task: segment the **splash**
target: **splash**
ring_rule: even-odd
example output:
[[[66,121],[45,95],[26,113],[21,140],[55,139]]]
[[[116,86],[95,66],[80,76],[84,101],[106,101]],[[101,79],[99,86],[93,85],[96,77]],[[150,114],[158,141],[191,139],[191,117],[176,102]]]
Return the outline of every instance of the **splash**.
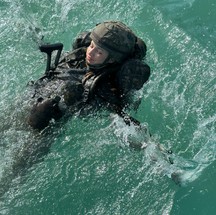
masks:
[[[198,162],[194,159],[190,160],[176,154],[170,149],[166,149],[162,144],[160,144],[158,139],[150,134],[147,123],[144,123],[139,126],[132,124],[130,126],[126,126],[123,120],[117,115],[112,116],[113,121],[110,127],[114,129],[115,135],[123,141],[123,146],[131,147],[136,150],[142,151],[145,157],[145,165],[152,166],[152,171],[157,174],[160,172],[161,175],[165,175],[172,179],[177,185],[181,186],[185,186],[196,179],[200,175],[202,171],[207,166],[202,163],[202,165]]]

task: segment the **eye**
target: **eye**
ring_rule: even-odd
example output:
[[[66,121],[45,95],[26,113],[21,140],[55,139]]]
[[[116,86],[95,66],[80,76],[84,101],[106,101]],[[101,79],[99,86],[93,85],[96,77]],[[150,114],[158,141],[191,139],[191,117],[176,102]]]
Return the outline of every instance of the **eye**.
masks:
[[[103,55],[104,54],[103,50],[102,50],[99,48],[97,48],[97,52],[99,55]]]

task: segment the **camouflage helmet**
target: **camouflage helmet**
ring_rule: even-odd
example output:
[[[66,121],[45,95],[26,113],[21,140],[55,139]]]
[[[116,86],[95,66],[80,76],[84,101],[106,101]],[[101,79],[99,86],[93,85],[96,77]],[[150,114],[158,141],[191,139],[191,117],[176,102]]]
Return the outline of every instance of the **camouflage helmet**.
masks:
[[[122,22],[116,21],[107,21],[99,24],[93,29],[90,35],[90,37],[95,43],[95,44],[109,52],[110,56],[110,57],[114,58],[116,62],[121,62],[133,53],[137,38],[130,28],[129,28],[124,24]]]

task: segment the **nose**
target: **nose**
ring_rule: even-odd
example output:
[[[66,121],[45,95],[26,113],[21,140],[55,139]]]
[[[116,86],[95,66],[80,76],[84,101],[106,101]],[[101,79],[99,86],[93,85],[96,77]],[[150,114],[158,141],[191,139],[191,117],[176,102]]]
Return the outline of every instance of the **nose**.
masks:
[[[90,48],[88,55],[89,54],[92,58],[94,56],[96,52],[95,48]]]

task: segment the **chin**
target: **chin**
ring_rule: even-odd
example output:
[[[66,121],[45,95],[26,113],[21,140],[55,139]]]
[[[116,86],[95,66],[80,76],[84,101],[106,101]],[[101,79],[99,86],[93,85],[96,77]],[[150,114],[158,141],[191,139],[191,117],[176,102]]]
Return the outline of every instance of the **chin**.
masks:
[[[96,65],[96,63],[92,61],[86,61],[88,65],[92,65],[92,66]]]

